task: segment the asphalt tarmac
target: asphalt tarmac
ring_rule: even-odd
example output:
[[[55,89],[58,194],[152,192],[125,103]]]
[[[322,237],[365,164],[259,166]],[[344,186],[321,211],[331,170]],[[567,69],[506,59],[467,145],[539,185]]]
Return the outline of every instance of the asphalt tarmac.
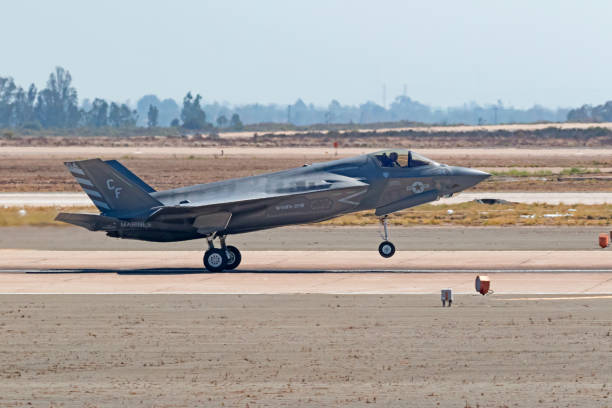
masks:
[[[609,230],[604,227],[401,227],[391,226],[390,239],[396,246],[398,251],[471,251],[475,250],[492,251],[504,251],[513,250],[528,251],[537,250],[564,251],[585,250],[602,251],[598,244],[598,234]],[[0,227],[0,249],[21,249],[91,251],[99,250],[112,251],[181,251],[202,250],[207,246],[204,239],[171,243],[156,243],[110,238],[102,232],[92,232],[76,227],[29,227]],[[293,250],[317,251],[328,250],[369,251],[376,250],[381,241],[380,228],[372,226],[352,227],[293,226],[229,236],[228,243],[236,246],[242,251]]]

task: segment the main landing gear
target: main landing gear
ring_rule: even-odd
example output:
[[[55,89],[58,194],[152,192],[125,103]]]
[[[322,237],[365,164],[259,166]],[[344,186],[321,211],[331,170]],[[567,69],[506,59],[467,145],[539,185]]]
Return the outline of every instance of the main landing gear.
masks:
[[[383,227],[384,232],[383,239],[384,241],[380,244],[378,249],[381,256],[385,258],[389,258],[393,256],[395,252],[395,247],[388,239],[389,236],[388,231],[387,215],[380,217],[380,221]]]
[[[208,236],[207,238],[209,249],[204,253],[203,260],[205,268],[211,272],[220,272],[224,270],[232,270],[239,266],[241,259],[241,253],[235,246],[227,246],[225,242],[225,236],[219,236],[221,248],[214,248],[214,242],[215,234]]]

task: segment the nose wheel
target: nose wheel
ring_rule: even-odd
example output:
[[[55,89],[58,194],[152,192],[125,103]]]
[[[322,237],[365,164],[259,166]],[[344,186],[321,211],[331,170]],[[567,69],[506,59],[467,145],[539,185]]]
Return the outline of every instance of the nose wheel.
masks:
[[[394,244],[389,241],[388,224],[387,217],[386,215],[380,218],[381,225],[383,226],[383,242],[379,246],[378,250],[380,255],[385,258],[389,258],[393,256],[395,252],[395,248]]]
[[[224,270],[232,270],[238,267],[241,261],[241,252],[234,246],[226,246],[225,241],[225,236],[219,236],[221,248],[215,248],[213,241],[216,235],[212,235],[207,237],[209,249],[204,253],[203,262],[206,269],[211,272],[220,272]]]
[[[393,256],[395,252],[395,245],[388,241],[383,241],[379,246],[378,250],[380,255],[385,258],[389,258]]]

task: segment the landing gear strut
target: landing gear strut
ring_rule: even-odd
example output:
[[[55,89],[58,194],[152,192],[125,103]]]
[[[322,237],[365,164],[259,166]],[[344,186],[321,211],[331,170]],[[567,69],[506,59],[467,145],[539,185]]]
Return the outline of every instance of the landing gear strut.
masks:
[[[241,259],[240,251],[235,246],[226,246],[225,240],[225,236],[221,235],[219,238],[221,248],[214,248],[214,239],[217,234],[213,234],[207,237],[208,245],[209,249],[204,253],[203,260],[205,268],[211,272],[220,272],[224,270],[232,270],[239,266]]]
[[[388,228],[387,215],[380,217],[380,221],[383,227],[384,234],[383,239],[384,241],[380,244],[378,249],[381,256],[385,258],[389,258],[393,256],[395,252],[395,247],[388,239],[389,236],[388,232]]]

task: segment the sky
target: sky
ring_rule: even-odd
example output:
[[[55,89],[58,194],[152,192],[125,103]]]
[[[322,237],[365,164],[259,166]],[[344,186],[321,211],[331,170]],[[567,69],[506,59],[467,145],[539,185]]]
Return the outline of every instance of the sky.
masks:
[[[385,86],[387,105],[405,90],[408,97],[433,106],[444,107],[473,102],[486,105],[501,100],[504,105],[523,108],[538,104],[548,107],[573,107],[585,104],[599,104],[612,98],[612,23],[612,1],[551,1],[547,0],[479,1],[296,0],[258,1],[56,0],[2,1],[0,76],[12,76],[22,87],[32,82],[42,88],[55,65],[69,69],[81,99],[99,97],[115,101],[135,101],[146,93],[181,100],[187,91],[201,94],[206,102],[217,101],[230,104],[259,103],[293,104],[297,98],[325,107],[333,99],[352,106],[370,100],[382,105]]]

